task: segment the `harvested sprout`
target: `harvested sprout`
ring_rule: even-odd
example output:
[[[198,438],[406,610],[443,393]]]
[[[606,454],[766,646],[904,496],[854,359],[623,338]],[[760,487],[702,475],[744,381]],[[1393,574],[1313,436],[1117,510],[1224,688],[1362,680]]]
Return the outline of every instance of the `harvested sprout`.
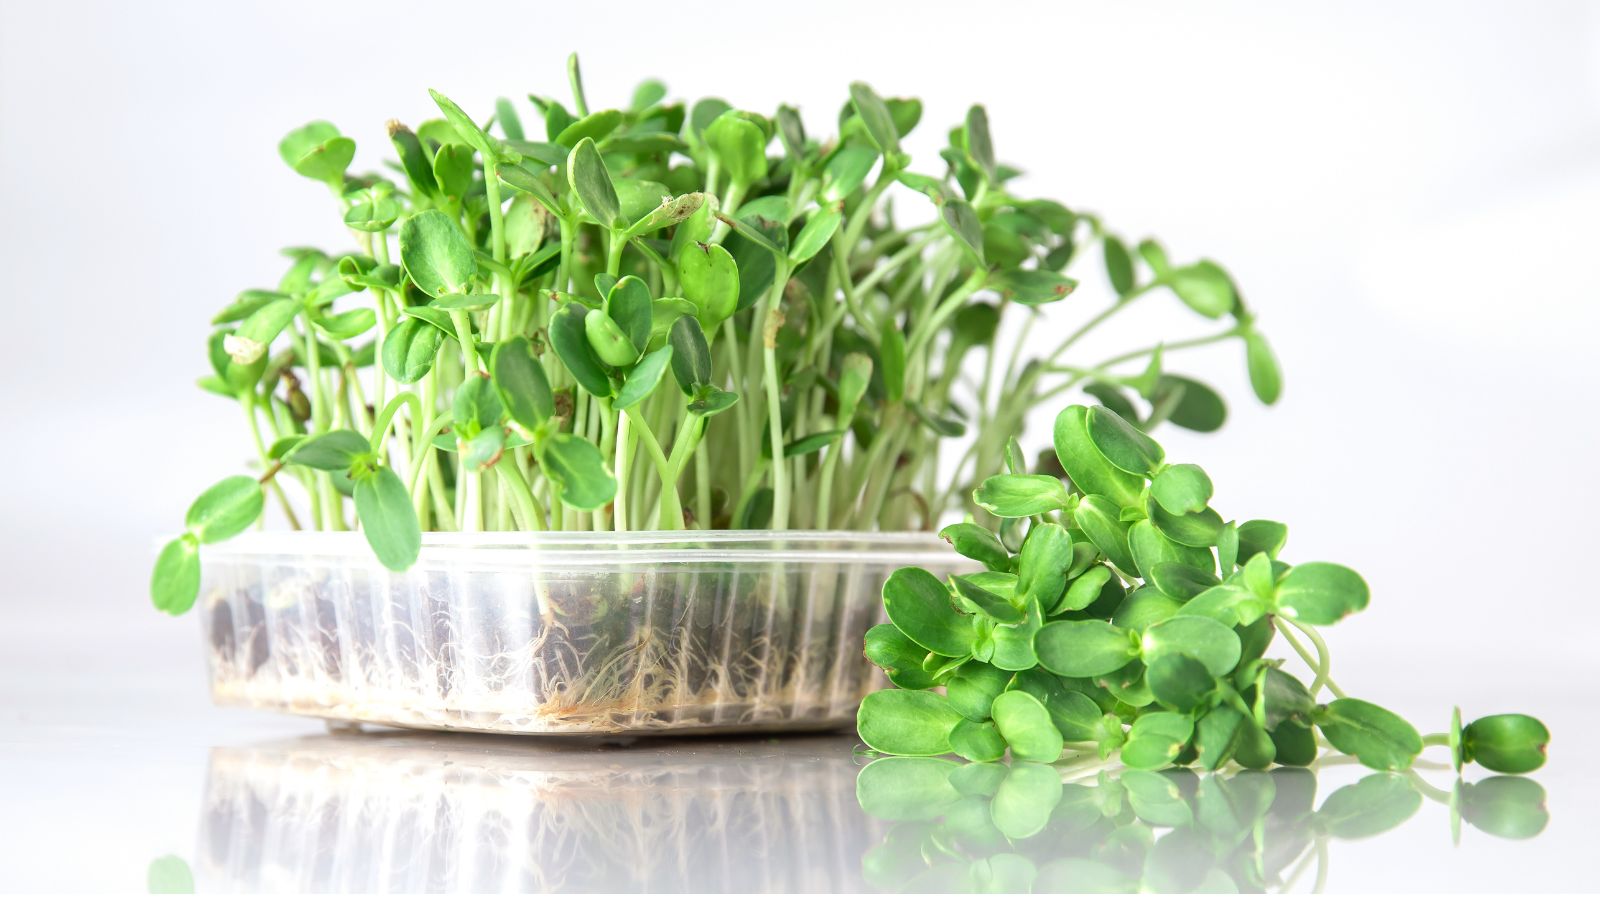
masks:
[[[1167,462],[1162,446],[1108,407],[1071,405],[1055,419],[1053,442],[1062,477],[1024,471],[1016,444],[1008,455],[1009,471],[986,478],[974,492],[974,502],[1002,520],[998,532],[967,522],[940,532],[959,553],[982,564],[986,571],[942,580],[917,567],[893,573],[882,590],[888,621],[868,631],[865,653],[898,687],[870,694],[859,709],[858,730],[865,743],[884,753],[911,756],[955,754],[971,760],[1056,761],[1066,749],[1119,758],[1129,768],[1308,765],[1318,757],[1321,741],[1377,770],[1406,770],[1427,745],[1448,745],[1457,768],[1472,760],[1496,772],[1527,773],[1543,764],[1550,734],[1536,718],[1517,714],[1487,716],[1462,726],[1458,710],[1448,731],[1423,737],[1405,718],[1367,701],[1347,696],[1331,676],[1329,650],[1319,630],[1367,607],[1369,588],[1358,572],[1332,562],[1285,563],[1286,525],[1269,520],[1227,521],[1211,506],[1213,484],[1200,466]],[[1308,686],[1268,652],[1279,637],[1314,673]]]

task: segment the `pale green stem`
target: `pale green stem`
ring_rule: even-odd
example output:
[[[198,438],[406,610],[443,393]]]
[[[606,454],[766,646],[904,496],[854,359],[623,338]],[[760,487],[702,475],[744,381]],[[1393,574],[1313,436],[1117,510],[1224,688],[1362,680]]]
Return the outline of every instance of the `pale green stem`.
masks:
[[[941,234],[935,232],[918,241],[909,244],[892,256],[881,262],[858,283],[854,285],[855,292],[864,294],[876,286],[878,282],[892,274],[908,261],[917,256],[931,244],[942,238]]]
[[[1314,680],[1309,692],[1315,696],[1324,685],[1337,698],[1345,698],[1345,694],[1328,676],[1330,661],[1325,643],[1313,630],[1289,619],[1280,617],[1277,621],[1286,622],[1306,634],[1317,648],[1317,655],[1314,660],[1311,654],[1294,636],[1288,629],[1279,628],[1279,632],[1299,656],[1314,672]]]
[[[618,422],[615,458],[615,474],[618,487],[614,501],[614,529],[618,532],[628,532],[629,463],[628,456],[631,442],[630,435],[630,426],[632,419],[632,409],[625,412]]]
[[[507,453],[502,455],[495,467],[509,491],[524,529],[548,530],[548,524],[542,510],[533,496],[516,462],[513,454]]]
[[[269,457],[268,448],[264,442],[256,413],[257,399],[252,390],[241,396],[241,400],[261,463],[265,469],[270,469],[274,462]],[[293,530],[301,530],[301,525],[286,495],[275,478],[268,480],[268,485],[278,500],[287,521]]]
[[[370,439],[370,444],[374,453],[381,454],[391,425],[401,406],[409,408],[411,418],[415,421],[422,417],[422,402],[414,392],[404,391],[395,396],[379,413],[374,421]]]
[[[709,457],[697,447],[694,454],[695,462],[697,528],[708,529],[712,527],[711,487]]]
[[[749,471],[751,463],[752,437],[754,426],[751,399],[745,396],[745,375],[740,356],[735,326],[731,317],[723,321],[724,343],[728,356],[732,390],[741,396],[733,411],[737,425],[737,443],[740,471]]]
[[[673,470],[658,441],[648,424],[639,414],[633,406],[625,411],[625,421],[631,421],[641,444],[652,461],[662,484],[661,504],[664,512],[669,518],[672,524],[668,527],[682,529],[683,525],[681,509],[681,502],[673,474]]]

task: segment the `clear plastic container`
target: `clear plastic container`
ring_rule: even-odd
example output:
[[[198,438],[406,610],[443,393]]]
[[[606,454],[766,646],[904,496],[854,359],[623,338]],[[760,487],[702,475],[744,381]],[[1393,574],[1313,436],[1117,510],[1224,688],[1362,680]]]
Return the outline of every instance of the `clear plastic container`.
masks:
[[[419,560],[405,573],[390,572],[377,563],[361,535],[353,533],[251,533],[204,551],[201,609],[214,701],[358,723],[513,734],[611,735],[828,729],[850,724],[862,696],[882,683],[862,653],[861,636],[882,617],[881,585],[894,569],[915,564],[941,575],[970,566],[930,533],[706,531],[700,532],[426,534]]]

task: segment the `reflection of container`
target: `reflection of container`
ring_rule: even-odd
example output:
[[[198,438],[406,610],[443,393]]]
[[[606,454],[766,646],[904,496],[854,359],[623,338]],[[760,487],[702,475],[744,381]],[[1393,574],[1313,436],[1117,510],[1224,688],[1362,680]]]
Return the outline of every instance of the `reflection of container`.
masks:
[[[342,720],[423,728],[533,734],[602,734],[819,729],[848,725],[863,694],[880,685],[861,652],[861,636],[881,616],[880,587],[894,568],[915,564],[941,574],[960,569],[962,560],[934,535],[917,533],[713,531],[709,532],[428,534],[417,564],[402,574],[382,569],[359,534],[253,533],[205,551],[201,604],[215,701]]]
[[[882,835],[883,826],[863,816],[855,802],[856,767],[849,737],[804,737],[775,742],[665,742],[618,750],[472,736],[443,739],[391,732],[352,736],[331,735],[248,748],[218,748],[211,752],[194,876],[203,893],[643,891],[658,892],[835,892],[860,890],[858,855]]]

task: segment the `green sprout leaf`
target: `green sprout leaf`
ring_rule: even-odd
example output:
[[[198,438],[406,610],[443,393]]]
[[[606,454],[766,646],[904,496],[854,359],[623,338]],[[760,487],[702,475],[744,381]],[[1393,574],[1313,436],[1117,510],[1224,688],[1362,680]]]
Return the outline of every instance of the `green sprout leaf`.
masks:
[[[360,460],[370,455],[371,451],[368,440],[358,433],[347,429],[340,429],[308,438],[298,443],[285,459],[289,463],[326,471],[347,471]]]
[[[1245,723],[1245,715],[1233,707],[1224,705],[1208,710],[1196,723],[1193,744],[1196,753],[1195,764],[1201,768],[1213,771],[1219,769],[1233,757],[1241,737]]]
[[[625,116],[620,110],[600,110],[582,117],[565,126],[554,136],[554,142],[567,147],[574,147],[583,140],[597,142],[604,139],[623,123]]]
[[[343,184],[345,171],[354,157],[355,145],[353,141],[341,136],[337,128],[326,121],[314,121],[291,132],[280,141],[278,149],[283,161],[301,176],[327,183],[337,191]]]
[[[1160,656],[1147,663],[1145,677],[1146,685],[1155,701],[1170,709],[1187,714],[1196,714],[1210,704],[1217,689],[1217,678],[1209,672],[1205,664],[1187,652],[1172,652]]]
[[[1066,589],[1068,572],[1073,562],[1073,547],[1071,538],[1061,526],[1051,523],[1033,527],[1021,548],[1017,564],[1018,581],[1016,598],[1019,604],[1039,603],[1044,609],[1053,609]]]
[[[558,199],[546,184],[541,175],[525,166],[503,163],[495,167],[496,176],[503,183],[517,191],[533,197],[536,201],[553,215],[559,217],[565,216],[567,212],[566,208]]]
[[[403,266],[411,280],[425,293],[432,297],[453,293],[463,293],[476,272],[477,264],[472,246],[456,221],[440,210],[425,210],[406,219],[400,229],[400,248]]]
[[[490,367],[495,388],[512,420],[531,431],[536,429],[555,413],[554,395],[543,368],[533,353],[531,343],[524,337],[518,336],[496,344],[492,354]]]
[[[1238,525],[1238,559],[1249,560],[1259,552],[1270,558],[1277,559],[1287,541],[1287,527],[1281,523],[1265,520],[1249,520]]]
[[[1158,405],[1171,408],[1166,418],[1175,425],[1198,432],[1207,433],[1219,430],[1226,420],[1227,410],[1226,403],[1215,390],[1196,380],[1179,375],[1160,375],[1154,394]]]
[[[648,347],[653,329],[653,305],[648,287],[638,278],[630,275],[618,280],[607,292],[603,309],[606,315],[627,338],[636,355],[643,354]]]
[[[683,296],[698,308],[697,316],[704,331],[710,333],[735,312],[738,305],[740,290],[739,270],[731,254],[722,246],[698,243],[685,247],[678,261],[678,275]]]
[[[487,166],[491,168],[496,160],[496,153],[487,134],[451,100],[437,91],[430,89],[429,94],[443,114],[446,120],[464,143],[476,150],[481,154]]]
[[[1105,406],[1089,408],[1085,416],[1085,426],[1090,440],[1102,456],[1119,470],[1133,475],[1148,477],[1155,475],[1165,455],[1161,446]]]
[[[974,105],[968,110],[965,125],[966,148],[970,157],[980,170],[984,172],[990,182],[997,181],[997,170],[994,150],[986,110],[980,105]]]
[[[1421,737],[1407,721],[1392,712],[1365,701],[1351,698],[1341,698],[1316,711],[1314,717],[1317,727],[1334,747],[1357,758],[1368,767],[1381,770],[1399,771],[1408,768],[1423,748]]]
[[[181,615],[192,607],[197,597],[200,585],[199,540],[192,534],[185,534],[168,542],[159,553],[151,578],[150,595],[155,609],[173,616]]]
[[[945,225],[979,266],[985,265],[985,256],[982,227],[977,214],[970,204],[958,199],[949,199],[941,207],[941,218]]]
[[[982,563],[991,571],[1004,572],[1011,568],[1010,555],[991,531],[971,523],[957,523],[946,527],[938,533],[941,538],[950,543],[955,551],[965,557]]]
[[[551,436],[537,452],[538,459],[547,476],[556,487],[563,502],[577,509],[597,509],[611,502],[617,492],[617,483],[598,448],[583,438],[572,434],[562,433]]]
[[[557,356],[580,386],[594,396],[604,398],[610,397],[612,393],[611,381],[604,368],[602,361],[590,343],[586,321],[589,315],[604,317],[602,311],[589,309],[577,303],[569,303],[553,314],[549,328],[549,340]]]
[[[950,591],[939,579],[923,569],[908,566],[892,573],[882,589],[883,601],[889,620],[913,641],[929,651],[950,657],[959,657],[970,653],[973,637],[971,618],[958,612],[952,603]]]
[[[1075,677],[1097,677],[1117,671],[1140,654],[1134,632],[1099,620],[1076,621],[1056,621],[1045,624],[1035,636],[1034,645],[1041,665],[1054,674]]]
[[[992,280],[993,286],[1006,298],[1027,306],[1037,306],[1061,300],[1068,296],[1078,286],[1075,280],[1047,270],[1010,269],[997,274]]]
[[[1045,619],[1040,603],[1032,602],[1027,605],[1023,621],[1013,624],[1002,624],[994,628],[991,636],[993,649],[989,659],[996,667],[1009,671],[1024,671],[1034,669],[1039,663],[1033,642],[1038,630],[1043,626]]]
[[[1213,677],[1220,678],[1232,671],[1241,658],[1241,642],[1234,630],[1212,619],[1187,615],[1179,615],[1150,626],[1142,635],[1141,652],[1147,666],[1168,655],[1183,654],[1198,660]]]
[[[1104,496],[1092,494],[1082,498],[1073,514],[1075,523],[1088,537],[1098,551],[1122,571],[1130,573],[1138,571],[1131,554],[1128,527],[1121,519],[1121,510],[1114,501]]]
[[[1088,408],[1077,404],[1064,409],[1055,420],[1053,435],[1054,448],[1059,461],[1074,485],[1083,493],[1103,495],[1119,508],[1138,505],[1144,484],[1143,479],[1113,466],[1097,447],[1088,430]]]
[[[973,492],[974,501],[981,507],[993,514],[1005,518],[1021,518],[1066,508],[1070,501],[1070,495],[1060,480],[1051,476],[1027,474],[1019,475],[1009,474],[990,476]]]
[[[1309,691],[1298,679],[1276,667],[1266,668],[1258,699],[1262,722],[1270,730],[1276,729],[1284,722],[1289,721],[1308,726],[1315,708],[1315,701]]]
[[[364,533],[379,562],[387,568],[396,571],[404,571],[417,559],[421,544],[421,533],[409,493],[400,478],[389,467],[379,467],[354,479],[353,497]]]
[[[201,543],[215,543],[226,540],[244,531],[260,517],[264,506],[264,496],[260,483],[254,478],[246,476],[233,476],[216,483],[201,494],[188,509],[185,519],[187,530]]]
[[[953,709],[943,696],[931,692],[890,689],[867,694],[858,710],[857,729],[862,741],[877,751],[903,756],[936,756],[952,752],[949,734],[964,718]]]
[[[796,267],[810,260],[830,242],[841,224],[842,214],[836,206],[827,206],[813,211],[791,245],[789,251],[789,265]]]
[[[482,293],[450,293],[441,295],[428,305],[433,308],[447,311],[479,311],[489,309],[500,299],[497,295]]]
[[[1467,724],[1462,731],[1461,742],[1462,759],[1467,762],[1476,762],[1493,771],[1516,774],[1533,771],[1541,767],[1546,759],[1546,748],[1550,739],[1549,730],[1536,718],[1519,714],[1500,714],[1477,719]]]
[[[568,157],[567,169],[569,185],[587,214],[603,227],[615,229],[624,225],[618,195],[602,158],[592,138],[584,137],[576,143]]]
[[[698,386],[710,384],[713,376],[709,344],[697,318],[685,316],[676,320],[671,327],[669,337],[672,370],[675,378],[684,394],[692,396]]]
[[[1265,338],[1257,332],[1251,331],[1245,335],[1248,374],[1253,391],[1261,402],[1268,405],[1275,404],[1281,395],[1282,387],[1282,375],[1277,359]]]
[[[958,600],[962,606],[972,612],[982,614],[1004,624],[1014,624],[1022,622],[1026,614],[1006,596],[1000,596],[981,585],[977,579],[971,576],[955,576],[952,581]]]
[[[1130,554],[1136,566],[1137,572],[1148,579],[1156,566],[1165,562],[1179,562],[1206,571],[1212,570],[1215,564],[1203,548],[1192,548],[1171,540],[1163,535],[1147,518],[1133,523],[1128,530]]]
[[[387,374],[405,385],[419,382],[433,367],[445,335],[439,328],[425,321],[415,318],[405,318],[397,324],[384,341],[382,351],[382,364]]]
[[[673,355],[673,347],[669,344],[644,356],[628,373],[613,405],[615,409],[626,409],[636,405],[648,397],[659,385],[669,366]]]
[[[480,471],[496,464],[505,448],[505,431],[498,427],[492,427],[481,431],[466,441],[462,447],[462,462],[468,469]]]
[[[835,203],[853,195],[863,186],[874,165],[880,156],[874,149],[860,146],[847,146],[839,148],[824,165],[822,199],[826,202]],[[902,178],[911,177],[908,173],[901,173]]]
[[[935,682],[931,676],[921,665],[929,652],[909,639],[893,623],[882,623],[869,629],[864,639],[864,654],[873,664],[884,670],[893,684],[897,687],[909,690],[920,690],[933,687]]]
[[[483,429],[498,425],[504,414],[504,406],[490,379],[471,375],[458,388],[452,403],[452,416],[458,425],[470,425],[475,429]]]
[[[1369,600],[1369,589],[1360,575],[1347,567],[1335,563],[1313,562],[1295,566],[1277,583],[1275,603],[1278,613],[1311,625],[1331,625],[1350,614],[1365,609]]]
[[[1202,315],[1212,319],[1219,318],[1233,310],[1237,302],[1231,279],[1221,267],[1211,261],[1202,261],[1197,263],[1172,270],[1166,277],[1174,293],[1189,307]]]
[[[377,319],[375,311],[368,308],[356,308],[334,315],[318,317],[312,321],[320,332],[339,340],[349,340],[359,336],[375,327]]]
[[[1224,524],[1219,514],[1208,508],[1193,513],[1173,514],[1156,501],[1153,496],[1145,505],[1149,523],[1165,538],[1183,547],[1204,548],[1218,544]]]
[[[1105,593],[1106,586],[1113,583],[1114,577],[1111,571],[1103,566],[1093,566],[1073,580],[1060,601],[1050,610],[1050,614],[1057,614],[1062,612],[1084,610],[1098,602]],[[1074,547],[1075,556],[1085,545],[1079,544]],[[1120,596],[1121,590],[1119,582],[1116,586],[1116,593]]]
[[[850,86],[851,105],[862,122],[869,138],[877,149],[886,157],[899,151],[899,132],[889,108],[870,86],[862,82],[853,82]]]
[[[433,173],[431,162],[418,136],[404,125],[396,121],[390,121],[388,128],[391,142],[400,158],[401,167],[416,194],[423,197],[436,197],[439,193],[439,186]]]
[[[1007,744],[992,721],[976,721],[964,719],[951,730],[949,741],[953,751],[964,758],[976,762],[990,762],[1003,758],[1007,750]]]
[[[1207,508],[1213,494],[1213,485],[1206,473],[1198,466],[1186,463],[1167,466],[1154,476],[1150,487],[1151,495],[1166,512],[1178,516],[1201,512]]]
[[[764,149],[770,138],[763,127],[746,113],[736,110],[727,110],[720,115],[705,129],[704,140],[728,172],[735,184],[752,185],[766,178],[768,165]]]
[[[1219,581],[1213,573],[1181,562],[1160,562],[1151,567],[1147,580],[1168,597],[1183,601],[1190,600],[1218,585]]]
[[[1012,678],[1012,673],[980,661],[973,660],[960,665],[945,683],[946,696],[950,706],[967,719],[979,722],[988,721],[991,717],[993,703],[1006,689]]]
[[[1103,258],[1108,277],[1114,292],[1120,297],[1129,293],[1136,285],[1132,259],[1124,243],[1113,235],[1106,235],[1103,240]]]
[[[1171,712],[1148,712],[1135,720],[1121,749],[1121,759],[1129,768],[1150,770],[1164,768],[1175,760],[1193,734],[1194,722],[1189,716]]]
[[[627,230],[627,235],[631,238],[650,233],[682,222],[696,213],[706,201],[708,195],[698,192],[692,192],[672,197],[663,198],[656,207],[633,223]]]
[[[1054,762],[1062,754],[1064,739],[1055,727],[1045,706],[1030,694],[1020,691],[1007,691],[994,698],[991,714],[997,728],[1017,759],[1045,762]]]

